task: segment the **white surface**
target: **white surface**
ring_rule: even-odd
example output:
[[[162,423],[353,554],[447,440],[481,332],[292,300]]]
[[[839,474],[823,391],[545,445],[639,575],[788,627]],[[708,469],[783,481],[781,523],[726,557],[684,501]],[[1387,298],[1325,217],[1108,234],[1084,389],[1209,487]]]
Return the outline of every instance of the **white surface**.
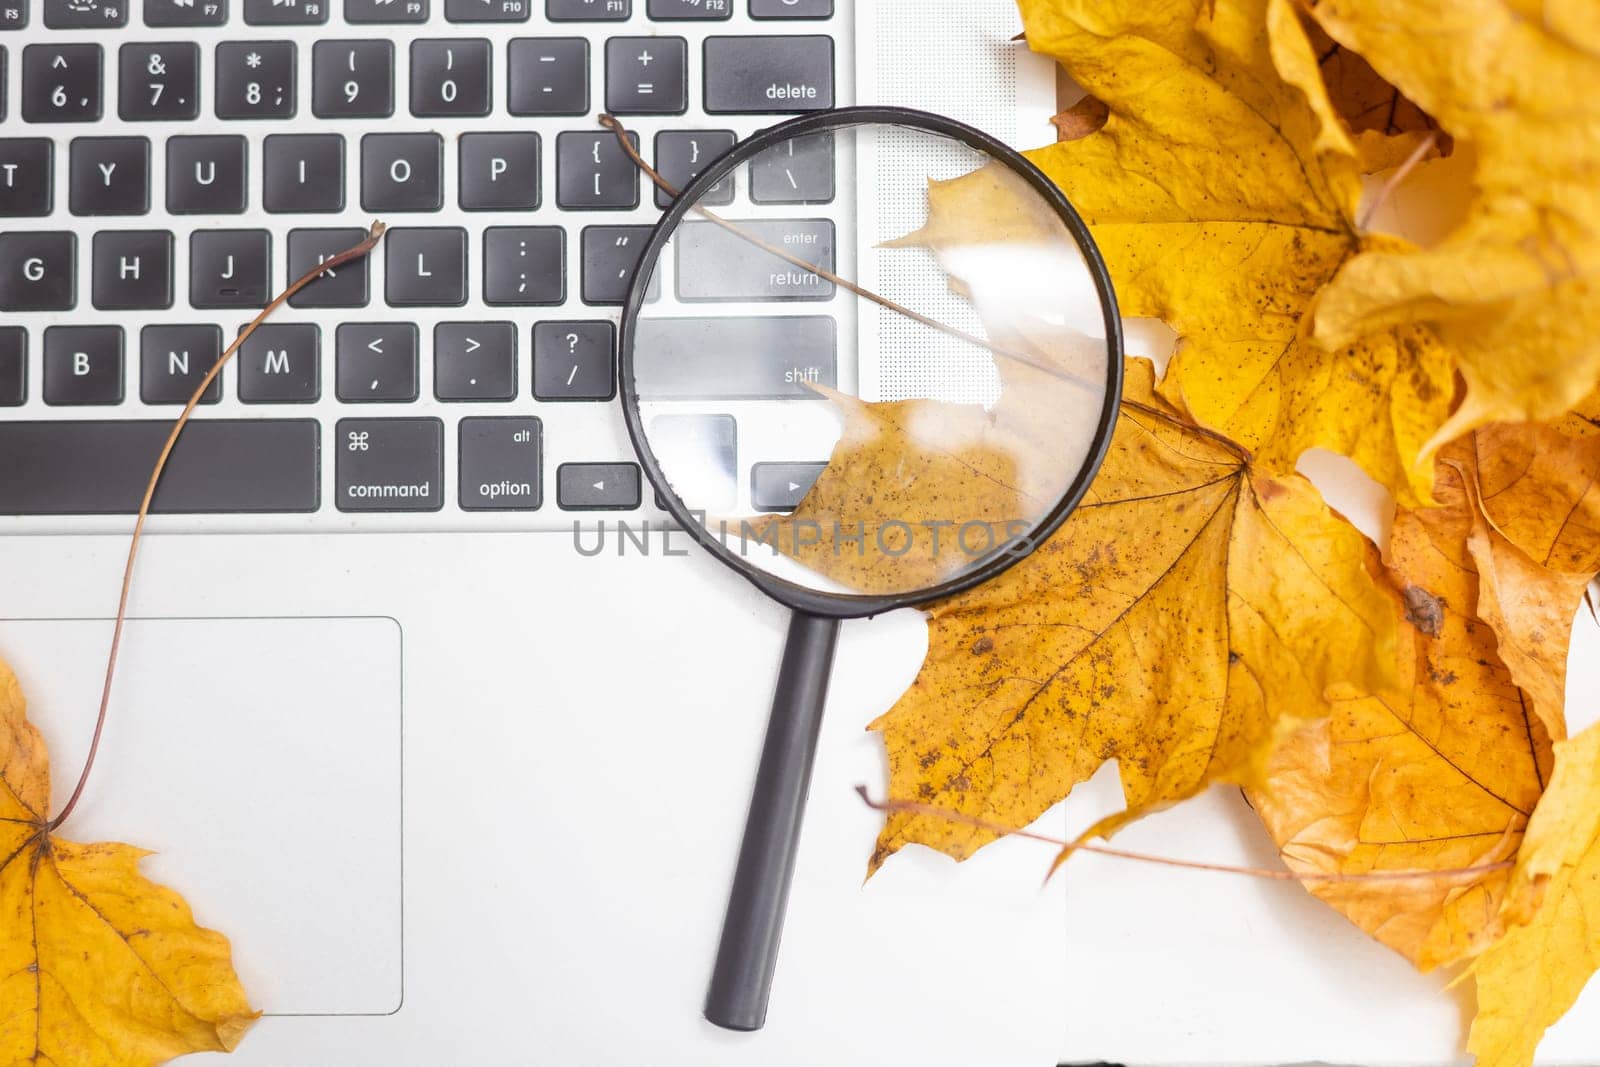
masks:
[[[923,654],[924,626],[910,613],[845,627],[767,1031],[734,1036],[702,1022],[699,1012],[776,669],[785,616],[706,557],[578,557],[566,535],[365,538],[155,537],[149,541],[133,609],[139,616],[372,614],[398,618],[404,631],[405,1001],[392,1017],[264,1019],[230,1062],[236,1065],[647,1064],[1052,1064],[1065,997],[1062,894],[1041,888],[1037,847],[1005,842],[961,868],[932,855],[907,853],[864,887],[861,879],[878,820],[853,794],[855,784],[882,782],[882,748],[862,728],[907,685]],[[176,750],[138,739],[134,725],[156,713],[135,698],[163,690],[132,684],[123,692],[89,799],[91,813],[131,813],[69,825],[73,833],[101,827],[162,848],[159,872],[186,893],[199,916],[237,939],[246,976],[263,1007],[289,1002],[305,969],[369,950],[369,937],[318,915],[315,895],[262,908],[214,848],[215,835],[226,832],[238,852],[282,847],[282,811],[247,804],[212,822],[213,800],[179,785],[182,767],[215,760],[245,779],[312,737],[285,724],[282,737],[221,739],[209,730]],[[124,546],[118,538],[14,538],[0,555],[7,616],[100,615],[111,605]],[[68,752],[95,710],[81,683],[39,677],[97,673],[98,657],[75,662],[8,627],[0,646],[50,698],[38,720],[55,753]],[[210,715],[212,696],[255,681],[231,655],[202,664],[189,716]],[[128,652],[128,677],[158,678],[169,661],[147,644]],[[340,697],[310,703],[299,723],[344,714]],[[268,973],[251,947],[272,943],[284,971]]]
[[[182,887],[196,905],[199,920],[232,932],[239,970],[265,1010],[278,1013],[386,1013],[401,1002],[401,633],[394,620],[370,619],[217,619],[133,621],[126,632],[121,671],[94,779],[68,830],[80,840],[124,840],[157,852],[144,863],[150,877]],[[33,719],[48,732],[57,806],[70,794],[87,750],[103,679],[91,665],[104,660],[110,620],[0,621],[0,653],[19,673]]]

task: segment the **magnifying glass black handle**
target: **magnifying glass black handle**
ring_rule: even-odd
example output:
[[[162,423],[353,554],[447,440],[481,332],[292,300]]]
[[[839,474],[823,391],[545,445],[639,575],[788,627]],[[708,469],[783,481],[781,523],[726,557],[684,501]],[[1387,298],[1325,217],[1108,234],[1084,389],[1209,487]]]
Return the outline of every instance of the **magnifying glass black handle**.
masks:
[[[764,1025],[839,627],[838,620],[796,612],[791,619],[770,719],[704,1012],[706,1018],[717,1026],[736,1031],[755,1031]]]

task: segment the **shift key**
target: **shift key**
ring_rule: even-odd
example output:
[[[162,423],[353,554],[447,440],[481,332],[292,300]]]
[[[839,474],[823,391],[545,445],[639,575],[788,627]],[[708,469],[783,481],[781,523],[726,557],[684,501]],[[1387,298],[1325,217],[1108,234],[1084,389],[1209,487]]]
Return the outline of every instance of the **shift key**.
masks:
[[[834,285],[823,273],[832,274],[835,268],[835,231],[833,222],[825,219],[740,221],[738,234],[714,222],[686,222],[676,238],[678,261],[678,297],[685,301],[775,300],[828,300],[834,295]]]
[[[396,418],[392,419],[345,419],[338,422],[335,435],[336,461],[336,507],[345,512],[435,512],[443,507],[443,424],[436,418]]]

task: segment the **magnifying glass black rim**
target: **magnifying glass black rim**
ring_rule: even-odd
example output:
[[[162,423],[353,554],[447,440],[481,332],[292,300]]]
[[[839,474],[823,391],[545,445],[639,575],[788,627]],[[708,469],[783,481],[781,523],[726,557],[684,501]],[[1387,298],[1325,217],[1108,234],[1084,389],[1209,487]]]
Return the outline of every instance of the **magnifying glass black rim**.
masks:
[[[1083,219],[1054,184],[1020,153],[982,131],[949,118],[909,108],[870,106],[815,111],[760,131],[731,148],[699,172],[657,222],[641,255],[624,306],[619,334],[619,396],[627,429],[649,480],[669,514],[705,548],[769,596],[792,609],[819,616],[843,619],[865,617],[904,607],[921,605],[963,592],[1005,571],[1046,541],[1076,507],[1100,467],[1110,443],[1121,398],[1124,350],[1120,316],[1106,264]],[[853,594],[822,591],[772,575],[737,554],[707,530],[673,490],[649,443],[641,415],[634,372],[634,349],[638,319],[662,251],[683,218],[710,189],[740,165],[777,144],[797,136],[862,125],[894,125],[948,136],[1008,164],[1054,209],[1078,244],[1101,300],[1107,344],[1106,397],[1091,448],[1076,479],[1049,512],[1030,531],[948,581],[933,586],[889,594]]]

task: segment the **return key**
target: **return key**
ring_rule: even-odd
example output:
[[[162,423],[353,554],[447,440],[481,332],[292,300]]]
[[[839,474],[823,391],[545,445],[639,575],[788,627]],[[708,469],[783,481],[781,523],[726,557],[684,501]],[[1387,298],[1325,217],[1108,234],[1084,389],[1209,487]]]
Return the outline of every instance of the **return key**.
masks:
[[[829,300],[834,294],[834,284],[823,274],[835,271],[835,224],[827,219],[743,221],[736,223],[741,233],[733,233],[714,222],[688,222],[683,225],[676,240],[678,252],[678,297],[685,301],[774,300]]]

